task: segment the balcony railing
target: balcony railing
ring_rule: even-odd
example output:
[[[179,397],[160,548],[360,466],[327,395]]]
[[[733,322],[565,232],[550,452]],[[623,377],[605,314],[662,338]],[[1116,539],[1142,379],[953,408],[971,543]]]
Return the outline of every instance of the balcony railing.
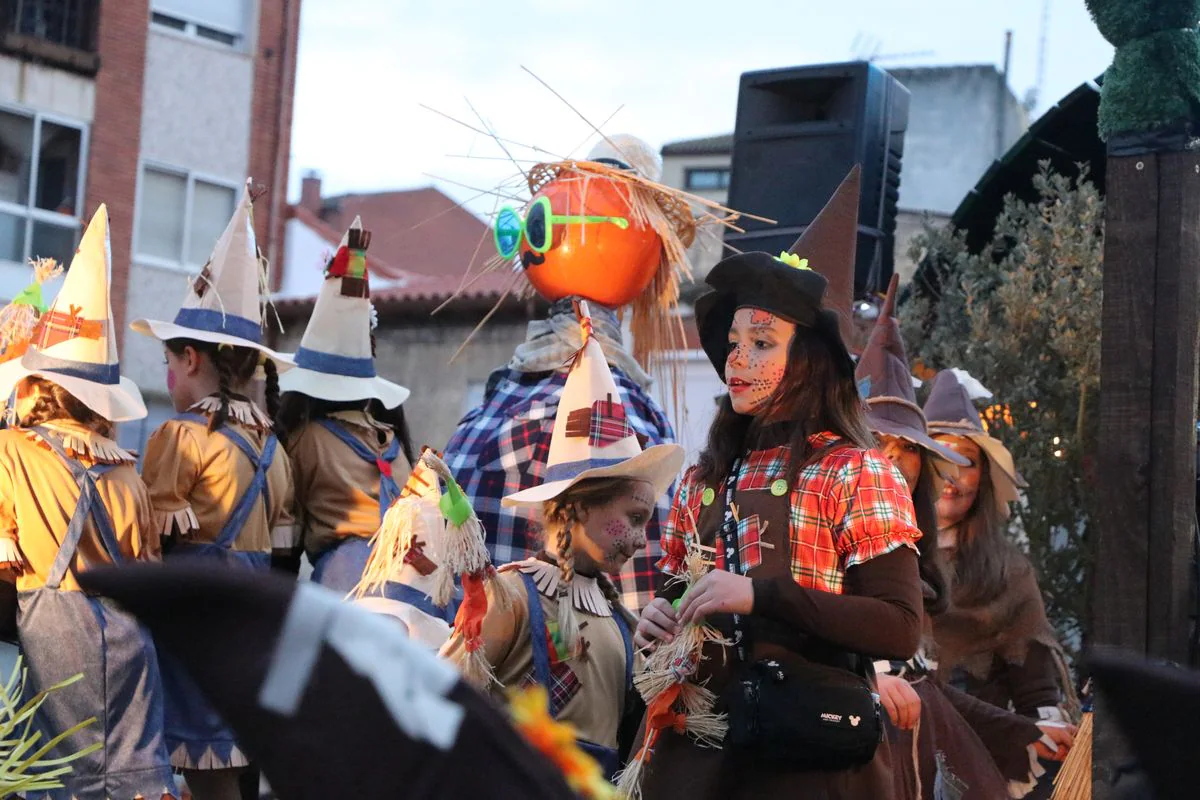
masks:
[[[30,60],[50,64],[86,74],[94,74],[98,68],[97,35],[101,0],[0,0],[0,50]]]

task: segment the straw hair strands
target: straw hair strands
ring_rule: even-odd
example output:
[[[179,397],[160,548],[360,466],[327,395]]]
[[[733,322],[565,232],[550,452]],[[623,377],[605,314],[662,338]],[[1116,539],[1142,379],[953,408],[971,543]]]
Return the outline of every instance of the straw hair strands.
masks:
[[[720,747],[728,728],[727,715],[714,713],[716,695],[706,687],[689,681],[701,664],[703,644],[710,641],[725,647],[732,644],[708,625],[691,623],[671,643],[661,643],[647,659],[641,673],[634,678],[635,686],[647,704],[646,724],[642,746],[631,758],[625,769],[617,777],[618,792],[622,797],[639,800],[643,772],[662,730],[668,727],[683,730],[701,746]],[[689,535],[683,572],[670,580],[667,585],[682,582],[688,590],[712,568],[711,548],[703,548]]]
[[[1054,781],[1053,800],[1092,800],[1092,770],[1093,712],[1087,712],[1083,715],[1071,749]]]

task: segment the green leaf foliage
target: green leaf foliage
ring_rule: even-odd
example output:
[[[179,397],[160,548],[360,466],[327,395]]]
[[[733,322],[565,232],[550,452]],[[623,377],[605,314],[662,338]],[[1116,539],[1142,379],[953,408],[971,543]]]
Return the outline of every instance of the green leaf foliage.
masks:
[[[72,773],[71,762],[98,750],[102,745],[97,743],[65,757],[52,759],[46,757],[49,752],[64,741],[96,722],[95,718],[88,719],[46,741],[33,726],[34,715],[50,693],[63,689],[82,679],[83,675],[77,675],[48,688],[29,699],[24,700],[26,672],[19,659],[7,683],[0,687],[0,798],[20,796],[33,792],[42,792],[62,787],[61,778]]]
[[[1011,521],[1010,534],[1029,554],[1038,571],[1050,619],[1071,651],[1079,645],[1087,607],[1088,532],[1094,498],[1088,487],[1096,447],[1099,391],[1103,223],[1103,201],[1081,165],[1078,178],[1051,173],[1047,161],[1033,181],[1040,198],[1030,204],[1007,198],[990,247],[981,254],[968,253],[962,233],[928,227],[913,244],[912,257],[936,269],[941,288],[936,297],[913,299],[901,311],[902,328],[912,357],[927,369],[964,368],[995,393],[993,403],[1005,406],[1008,414],[992,412],[989,431],[1007,444],[1029,486]]]
[[[1196,28],[1200,15],[1200,0],[1087,0],[1087,6],[1100,32],[1116,49],[1112,66],[1105,72],[1099,115],[1099,130],[1103,138],[1118,134],[1159,129],[1185,122],[1200,122],[1200,34]]]

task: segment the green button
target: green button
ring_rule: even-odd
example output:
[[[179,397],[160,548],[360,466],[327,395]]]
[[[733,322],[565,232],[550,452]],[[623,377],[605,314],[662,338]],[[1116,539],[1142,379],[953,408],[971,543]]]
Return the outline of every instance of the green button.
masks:
[[[771,486],[771,493],[775,496],[779,497],[787,494],[789,486],[786,480],[782,479],[776,479]]]
[[[704,506],[709,506],[715,501],[715,491],[711,488],[706,488],[702,494],[701,501]]]

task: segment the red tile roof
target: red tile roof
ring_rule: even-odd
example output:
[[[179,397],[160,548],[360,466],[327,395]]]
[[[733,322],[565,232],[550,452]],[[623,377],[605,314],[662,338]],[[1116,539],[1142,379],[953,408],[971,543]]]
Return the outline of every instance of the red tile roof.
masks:
[[[362,217],[364,227],[372,231],[368,262],[373,275],[386,280],[405,280],[405,286],[373,288],[372,297],[377,303],[390,302],[425,305],[442,303],[459,291],[467,272],[475,276],[494,253],[488,226],[435,187],[417,189],[343,195],[324,199],[324,209],[319,216],[304,208],[292,206],[288,212],[336,246],[356,215]],[[512,280],[507,274],[491,273],[477,280],[458,296],[465,301],[496,302]],[[298,308],[313,301],[299,299],[282,301],[282,306]]]

